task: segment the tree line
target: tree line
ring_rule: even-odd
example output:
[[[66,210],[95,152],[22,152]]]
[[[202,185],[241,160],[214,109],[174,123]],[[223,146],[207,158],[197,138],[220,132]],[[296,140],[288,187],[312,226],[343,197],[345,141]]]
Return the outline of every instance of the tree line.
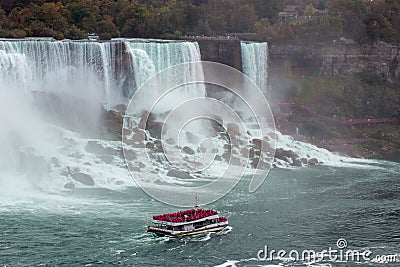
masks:
[[[109,39],[119,37],[162,38],[179,38],[185,35],[202,35],[206,36],[227,35],[234,33],[254,33],[251,38],[257,40],[282,41],[322,41],[345,37],[361,42],[382,41],[395,43],[400,41],[400,2],[396,0],[241,0],[60,0],[56,1],[40,0],[0,0],[0,37],[12,38],[33,37],[53,37],[57,39],[86,39],[89,33],[96,33],[102,39]],[[282,19],[282,13],[287,5],[295,6],[300,15]]]

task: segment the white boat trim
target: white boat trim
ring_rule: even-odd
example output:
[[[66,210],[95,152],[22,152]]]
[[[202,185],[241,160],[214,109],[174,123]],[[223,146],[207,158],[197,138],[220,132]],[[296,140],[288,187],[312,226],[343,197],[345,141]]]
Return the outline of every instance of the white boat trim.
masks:
[[[171,226],[180,226],[188,224],[191,224],[204,221],[207,220],[218,219],[219,217],[219,215],[217,213],[216,215],[208,216],[209,217],[204,217],[200,219],[192,221],[180,222],[177,223],[164,221],[160,220],[153,220],[153,223],[158,224],[166,225]]]

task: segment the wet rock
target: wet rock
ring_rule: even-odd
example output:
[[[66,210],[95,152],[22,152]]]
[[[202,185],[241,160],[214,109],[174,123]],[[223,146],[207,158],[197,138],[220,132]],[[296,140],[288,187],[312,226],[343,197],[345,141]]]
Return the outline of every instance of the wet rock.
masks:
[[[123,136],[130,136],[132,133],[132,129],[123,128],[122,132]]]
[[[226,162],[230,162],[229,161],[231,154],[230,150],[225,150],[223,154],[222,153],[222,157]]]
[[[104,154],[105,148],[100,144],[96,141],[88,141],[85,147],[85,150],[90,153],[97,154],[99,155]]]
[[[146,125],[146,129],[147,129],[152,137],[157,139],[161,139],[161,138],[163,127],[165,132],[166,126],[164,123],[151,120],[148,120]]]
[[[245,147],[246,148],[242,148],[240,151],[240,153],[243,157],[248,158],[250,154],[250,150],[249,149]]]
[[[93,186],[96,184],[91,176],[84,173],[78,172],[71,174],[72,179],[74,179],[76,181],[88,186]]]
[[[308,165],[311,166],[317,166],[319,162],[317,158],[312,158],[308,161]]]
[[[260,157],[261,155],[261,151],[259,150],[257,150],[252,147],[251,149],[250,147],[249,154],[249,158],[251,158]]]
[[[255,157],[255,153],[254,148],[250,148],[249,151],[248,158],[251,159]]]
[[[159,140],[155,140],[154,143],[154,148],[155,152],[160,153],[164,153],[162,142]]]
[[[140,161],[138,165],[140,169],[144,168],[147,166],[143,163],[141,162]]]
[[[87,152],[100,155],[101,154],[103,154],[104,149],[103,145],[100,144],[96,141],[88,141],[85,147],[85,149]]]
[[[64,138],[63,141],[65,147],[75,147],[77,143],[76,142],[76,141],[71,138]]]
[[[217,133],[225,133],[225,130],[223,126],[223,120],[220,116],[216,115],[210,121],[212,129]]]
[[[293,166],[300,167],[302,166],[302,163],[300,159],[296,158],[293,160]]]
[[[308,162],[307,158],[301,158],[301,161],[303,165],[307,165],[308,163]]]
[[[250,166],[254,169],[269,169],[271,167],[269,163],[258,157],[254,158],[253,157],[250,161]]]
[[[271,140],[276,140],[277,138],[276,133],[275,132],[271,132],[269,133],[268,133],[266,137],[270,139]]]
[[[128,167],[130,171],[135,172],[140,172],[140,168],[135,164],[131,162],[129,164],[128,162]]]
[[[239,136],[240,134],[239,126],[237,124],[233,123],[228,123],[227,126],[227,130],[229,134],[229,135],[234,136]]]
[[[141,129],[145,129],[146,127],[147,121],[148,121],[150,117],[150,113],[147,111],[143,111],[140,116],[140,119],[138,127]]]
[[[146,144],[146,148],[152,150],[154,149],[154,143],[152,141],[148,141]]]
[[[214,159],[216,161],[222,161],[222,157],[220,155],[216,155]]]
[[[238,139],[234,137],[234,138],[231,139],[231,147],[236,148],[240,147],[239,146],[239,142]]]
[[[103,128],[103,137],[110,140],[121,140],[122,134],[123,117],[124,113],[118,110],[107,110],[103,109],[102,124],[101,124]]]
[[[170,184],[166,182],[159,179],[157,179],[154,183],[158,185],[168,185]]]
[[[113,163],[114,158],[113,157],[113,156],[106,155],[103,155],[99,156],[102,161],[107,164],[109,164]]]
[[[185,146],[182,150],[184,152],[189,155],[194,155],[195,153],[195,151],[189,147]]]
[[[132,166],[131,168],[130,166],[130,170],[133,172],[139,172],[142,170],[140,168],[136,166]]]
[[[124,152],[123,157],[123,159],[129,160],[133,160],[137,159],[137,157],[135,151],[128,149],[126,149],[122,152]]]
[[[167,176],[172,177],[174,177],[184,179],[193,179],[193,178],[188,172],[172,169],[168,171]]]
[[[222,117],[218,115],[214,115],[212,119],[217,122],[221,125],[223,125],[223,121]]]
[[[288,159],[295,158],[297,157],[297,154],[292,151],[288,150],[285,150],[281,148],[277,149],[276,148],[275,154],[275,158],[280,159],[286,161],[288,161]]]
[[[242,165],[240,159],[236,157],[231,157],[230,165],[231,164],[235,166],[240,166]]]
[[[64,187],[66,189],[75,189],[76,187],[74,183],[73,182],[69,182],[65,184]]]
[[[142,131],[138,132],[134,132],[134,133],[131,140],[125,140],[125,143],[135,148],[144,148],[144,143],[147,139],[146,134]]]
[[[207,152],[207,148],[203,146],[200,146],[197,150],[197,152],[202,153],[206,153]]]
[[[224,144],[223,148],[226,150],[231,150],[232,145],[230,144]]]
[[[127,106],[123,104],[118,104],[120,105],[116,105],[113,109],[114,109],[120,113],[125,113],[127,109]]]
[[[255,138],[256,139],[252,139],[252,143],[253,143],[255,149],[262,150],[262,152],[267,152],[272,151],[272,149],[270,145],[267,141]]]
[[[165,140],[166,143],[170,145],[176,145],[176,143],[174,139],[173,138],[169,138]]]

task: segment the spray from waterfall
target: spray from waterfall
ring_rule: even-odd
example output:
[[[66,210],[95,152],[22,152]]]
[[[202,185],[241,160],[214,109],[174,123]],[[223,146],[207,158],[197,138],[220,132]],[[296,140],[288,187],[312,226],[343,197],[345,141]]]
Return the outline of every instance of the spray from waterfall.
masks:
[[[20,183],[42,187],[47,182],[56,188],[82,186],[102,186],[111,188],[133,184],[126,167],[122,152],[120,141],[110,141],[100,134],[98,127],[105,112],[119,104],[127,104],[130,98],[146,80],[161,70],[184,63],[197,61],[201,59],[199,47],[196,42],[145,40],[134,39],[101,43],[88,41],[0,40],[0,124],[2,128],[0,132],[0,186],[10,185],[20,189]],[[184,84],[193,77],[203,80],[203,68],[192,68],[173,74],[177,84],[183,84],[158,100],[152,111],[157,114],[154,126],[160,126],[158,119],[164,119],[169,111],[187,100],[206,96],[205,84]],[[267,64],[268,45],[264,44],[242,43],[243,70],[265,93],[268,75]],[[203,139],[222,129],[207,124],[190,122],[181,133],[182,146],[193,145],[185,151],[197,153],[198,145]],[[330,153],[278,134],[278,141],[282,140],[281,148],[289,149],[302,156],[323,157],[325,164],[329,164]],[[143,101],[139,105],[145,105],[146,99],[152,99],[153,94],[157,95],[157,88],[163,88],[163,84],[159,83],[144,93]],[[112,114],[110,123],[120,129],[119,115]],[[251,126],[253,121],[247,117],[249,110],[238,115]],[[257,135],[257,130],[249,127],[249,132],[253,137]],[[195,105],[190,108],[194,111],[203,109],[202,105]],[[341,163],[341,158],[336,157],[333,164]],[[155,135],[148,139],[157,143]],[[219,135],[212,135],[213,138],[225,139]],[[236,105],[230,105],[234,111]],[[312,149],[312,153],[303,152]],[[214,170],[210,170],[211,177]]]
[[[80,184],[113,187],[133,183],[126,170],[124,160],[121,154],[120,142],[116,141],[100,140],[97,127],[106,110],[120,104],[127,104],[129,98],[144,81],[161,69],[189,61],[200,61],[200,52],[196,43],[186,42],[167,42],[153,41],[139,44],[137,40],[124,41],[120,40],[102,43],[86,41],[18,40],[0,40],[0,123],[3,129],[0,134],[0,143],[2,147],[0,154],[0,168],[2,185],[24,181],[35,186],[41,186],[45,183],[55,184],[59,189],[65,185],[69,187]],[[192,94],[185,88],[176,91],[173,98],[167,97],[160,101],[160,107],[174,106],[177,101],[182,101]],[[204,95],[205,91],[203,87],[200,92],[191,95]],[[180,73],[181,78],[185,79],[185,74]]]

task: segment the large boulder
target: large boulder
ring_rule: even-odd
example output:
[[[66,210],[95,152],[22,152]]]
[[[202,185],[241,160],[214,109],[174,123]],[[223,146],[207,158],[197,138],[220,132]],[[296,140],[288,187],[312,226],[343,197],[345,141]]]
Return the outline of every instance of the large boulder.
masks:
[[[277,148],[275,152],[275,158],[280,159],[286,161],[289,159],[296,158],[298,157],[296,153],[290,150],[285,150],[281,148]]]
[[[270,145],[267,141],[255,138],[252,141],[253,144],[255,149],[262,150],[262,152],[267,152],[272,151],[272,149]]]
[[[267,162],[266,162],[262,159],[258,158],[260,157],[255,157],[250,160],[250,166],[254,169],[268,169],[272,166]]]
[[[65,184],[64,187],[66,189],[75,189],[75,184],[73,182],[69,182]]]
[[[189,147],[185,146],[182,150],[183,152],[189,155],[194,155],[195,153],[195,151]]]
[[[317,166],[319,162],[317,158],[312,158],[308,161],[308,165],[311,166]]]
[[[110,147],[105,147],[97,142],[97,141],[90,140],[91,141],[88,141],[86,147],[85,145],[85,150],[90,153],[92,153],[98,155],[118,156],[121,156],[121,151]]]
[[[298,158],[294,158],[293,161],[293,166],[297,167],[301,167],[302,165],[302,161]]]
[[[140,119],[138,127],[141,129],[145,129],[146,127],[147,121],[148,121],[150,117],[150,113],[147,111],[143,111],[140,116]]]
[[[241,166],[241,160],[239,158],[235,157],[232,156],[231,159],[230,164],[234,165],[235,166]]]
[[[174,177],[184,179],[193,179],[193,177],[187,172],[179,170],[173,169],[172,169],[168,171],[167,176],[172,177]]]
[[[122,133],[122,129],[124,112],[117,110],[107,110],[103,109],[102,124],[104,128],[103,129],[103,136],[108,139],[113,140],[121,140]],[[122,109],[122,105],[120,108]]]
[[[234,123],[228,123],[227,126],[227,133],[228,131],[229,135],[234,136],[240,136],[240,130],[238,125]]]
[[[105,148],[100,144],[96,141],[88,141],[85,147],[85,150],[90,153],[102,155],[100,154],[103,154]]]
[[[155,140],[154,143],[154,148],[155,152],[160,153],[164,153],[163,146],[162,142],[159,140]]]
[[[87,186],[94,186],[95,184],[94,180],[93,179],[90,175],[84,173],[78,172],[71,174],[72,179],[73,179],[78,182]]]

